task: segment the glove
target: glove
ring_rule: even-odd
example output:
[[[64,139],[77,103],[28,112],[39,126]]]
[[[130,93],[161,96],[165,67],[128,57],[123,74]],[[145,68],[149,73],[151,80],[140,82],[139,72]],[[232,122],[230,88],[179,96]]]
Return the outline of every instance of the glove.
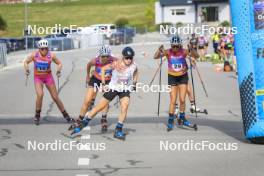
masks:
[[[59,79],[61,76],[61,71],[57,71],[57,73],[56,74]]]
[[[30,75],[30,71],[27,69],[25,73],[27,77],[28,76]]]
[[[159,50],[162,54],[164,51],[164,46],[162,44],[159,48]]]
[[[133,91],[136,91],[137,87],[137,82],[134,82],[132,88]]]

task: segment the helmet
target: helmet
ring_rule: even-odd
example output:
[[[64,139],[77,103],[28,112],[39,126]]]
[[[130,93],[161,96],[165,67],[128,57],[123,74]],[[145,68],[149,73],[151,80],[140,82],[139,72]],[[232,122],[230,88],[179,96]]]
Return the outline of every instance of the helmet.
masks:
[[[48,46],[48,41],[45,39],[40,39],[42,40],[38,41],[38,48],[47,48]]]
[[[135,53],[133,49],[130,47],[125,47],[122,52],[122,55],[125,57],[134,57]]]
[[[181,45],[182,45],[182,39],[177,35],[176,35],[172,37],[170,41],[170,44],[173,44],[178,45],[176,44]]]
[[[99,50],[99,55],[102,56],[110,56],[111,54],[111,50],[109,46],[105,45],[103,45]]]

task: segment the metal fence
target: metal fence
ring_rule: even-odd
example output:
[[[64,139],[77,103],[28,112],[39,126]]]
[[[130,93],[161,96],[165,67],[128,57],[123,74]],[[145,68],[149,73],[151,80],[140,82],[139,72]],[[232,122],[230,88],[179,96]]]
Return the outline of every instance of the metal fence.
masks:
[[[0,43],[0,67],[8,66],[7,65],[7,58],[6,60],[7,55],[7,51],[6,44],[4,43]]]

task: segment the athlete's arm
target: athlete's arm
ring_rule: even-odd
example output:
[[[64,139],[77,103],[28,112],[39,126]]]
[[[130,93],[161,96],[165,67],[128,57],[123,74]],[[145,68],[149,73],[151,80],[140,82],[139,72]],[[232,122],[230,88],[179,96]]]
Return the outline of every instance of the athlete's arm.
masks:
[[[60,60],[53,54],[52,56],[52,60],[57,66],[57,74],[61,72],[62,68],[62,64]]]
[[[138,81],[139,73],[138,72],[138,68],[136,68],[133,74],[133,84],[136,84]]]
[[[105,82],[105,71],[109,69],[114,69],[114,63],[115,65],[117,61],[114,61],[113,63],[106,65],[105,66],[101,68],[101,77],[102,83],[104,86]]]
[[[86,68],[87,72],[86,81],[89,81],[91,74],[90,76],[91,72],[91,69],[94,65],[95,67],[95,59],[93,59],[87,63],[87,67]]]
[[[161,45],[155,53],[154,55],[154,59],[160,59],[161,56],[167,56],[168,54],[168,50],[165,50],[163,45]]]
[[[196,64],[196,59],[200,58],[199,57],[198,53],[193,50],[190,51],[190,52],[187,50],[185,50],[185,57],[189,57],[189,59],[190,59],[193,66]]]
[[[32,54],[26,58],[24,62],[24,68],[27,75],[29,75],[29,65],[34,59],[34,54]]]

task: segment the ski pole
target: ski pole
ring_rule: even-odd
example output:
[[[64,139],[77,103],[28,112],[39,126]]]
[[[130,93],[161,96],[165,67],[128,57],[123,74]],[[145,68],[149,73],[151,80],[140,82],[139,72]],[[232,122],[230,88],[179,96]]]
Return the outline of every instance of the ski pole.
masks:
[[[59,79],[60,79],[58,75],[57,77],[57,85],[58,89],[57,87],[58,91],[59,94],[60,88],[60,84],[58,83],[60,83]]]
[[[118,98],[117,96],[116,101],[114,104],[114,105],[117,109],[119,106],[119,96]]]
[[[28,84],[28,79],[29,75],[26,75],[25,84],[26,88]]]
[[[207,98],[208,96],[208,94],[203,81],[197,66],[196,64],[196,70],[201,83],[206,96]]]
[[[191,59],[189,56],[190,66],[191,75],[192,87],[194,101],[195,111],[196,119],[197,117],[196,102],[195,90],[194,86],[193,73],[193,66],[191,60]]]
[[[162,66],[163,62],[164,64],[165,58],[159,65],[159,66],[156,70],[154,75],[150,83],[149,82],[149,86],[151,86],[155,79]],[[162,59],[162,58],[161,57],[161,59]]]
[[[160,59],[159,74],[159,87],[161,87],[161,80],[162,72],[161,68],[163,63],[162,56],[161,54]],[[159,90],[158,101],[158,118],[160,114],[160,105],[161,93]]]

